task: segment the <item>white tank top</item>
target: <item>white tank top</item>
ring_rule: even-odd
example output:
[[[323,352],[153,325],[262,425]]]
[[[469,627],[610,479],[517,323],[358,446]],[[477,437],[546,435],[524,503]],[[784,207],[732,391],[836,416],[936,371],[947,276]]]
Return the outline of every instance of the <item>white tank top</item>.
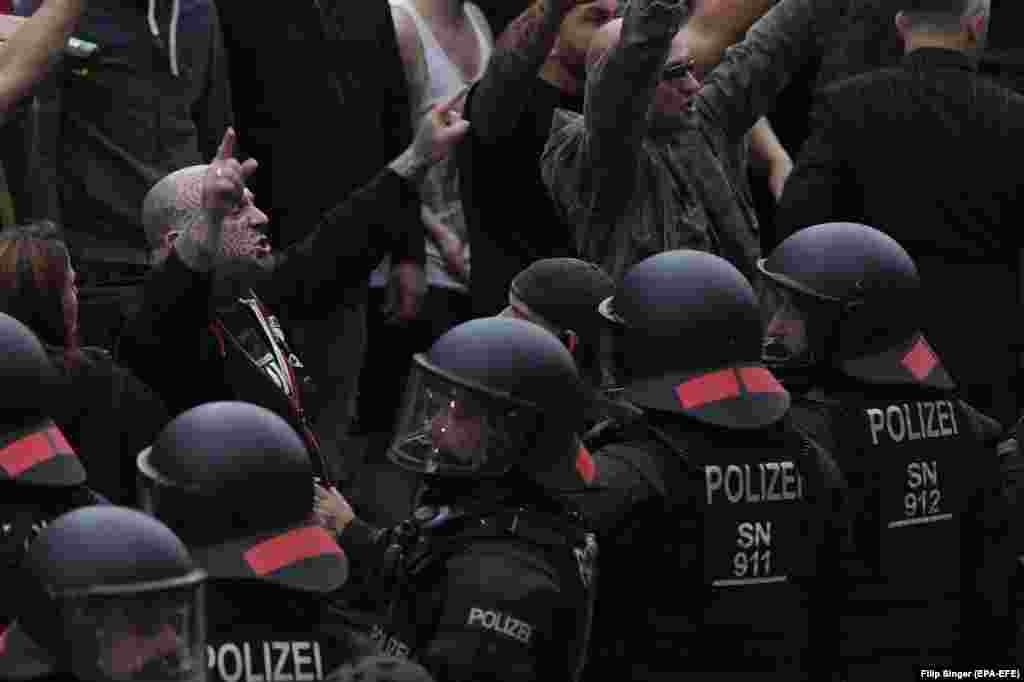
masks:
[[[411,103],[414,124],[436,104],[447,99],[483,75],[493,49],[493,38],[485,17],[479,7],[471,2],[464,2],[463,11],[475,34],[480,55],[478,72],[468,81],[458,66],[454,64],[437,40],[427,22],[419,13],[411,0],[390,0],[391,7],[405,12],[413,19],[427,67],[428,83],[422,101]],[[422,201],[451,229],[462,239],[464,244],[468,244],[468,232],[458,191],[457,165],[453,154],[430,170],[421,188]],[[426,247],[427,257],[426,272],[429,285],[468,291],[466,284],[452,277],[448,272],[443,257],[432,240],[427,239]],[[390,266],[386,258],[371,275],[370,285],[375,287],[386,286]]]

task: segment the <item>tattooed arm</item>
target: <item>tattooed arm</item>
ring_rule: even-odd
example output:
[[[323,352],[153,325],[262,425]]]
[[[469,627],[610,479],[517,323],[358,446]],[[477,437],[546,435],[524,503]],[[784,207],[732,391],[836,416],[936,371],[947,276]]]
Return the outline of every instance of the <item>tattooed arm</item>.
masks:
[[[529,94],[529,89],[553,47],[562,21],[575,4],[577,0],[540,0],[513,21],[499,39],[498,48],[491,56],[485,73],[473,91],[467,104],[467,117],[473,124],[476,137],[486,143],[492,143],[512,133],[525,107]]]

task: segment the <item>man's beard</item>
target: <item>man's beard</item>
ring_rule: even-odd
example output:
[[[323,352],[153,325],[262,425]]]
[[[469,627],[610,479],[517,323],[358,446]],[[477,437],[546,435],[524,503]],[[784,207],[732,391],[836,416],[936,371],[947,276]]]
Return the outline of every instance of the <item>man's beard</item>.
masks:
[[[274,270],[275,261],[274,254],[264,257],[233,258],[223,260],[217,264],[213,276],[213,298],[216,303],[225,303],[243,296],[248,296],[251,289],[257,288],[271,278]]]

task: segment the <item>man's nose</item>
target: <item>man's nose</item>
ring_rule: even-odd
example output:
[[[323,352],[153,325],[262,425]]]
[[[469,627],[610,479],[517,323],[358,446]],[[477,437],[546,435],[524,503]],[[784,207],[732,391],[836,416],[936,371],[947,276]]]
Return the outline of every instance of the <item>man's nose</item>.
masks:
[[[250,210],[251,221],[251,225],[258,226],[264,225],[269,223],[269,218],[267,214],[259,208],[252,206]]]

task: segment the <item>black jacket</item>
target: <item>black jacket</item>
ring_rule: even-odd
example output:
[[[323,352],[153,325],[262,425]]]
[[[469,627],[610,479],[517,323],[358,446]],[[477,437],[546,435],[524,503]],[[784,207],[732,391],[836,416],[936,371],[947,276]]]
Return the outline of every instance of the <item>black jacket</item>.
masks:
[[[582,496],[584,512],[599,534],[601,586],[596,608],[593,645],[586,679],[677,680],[690,671],[728,673],[735,679],[822,680],[835,662],[834,648],[839,637],[833,608],[844,529],[841,516],[843,481],[829,454],[796,431],[789,419],[757,431],[734,431],[701,425],[683,416],[653,414],[625,426],[614,441],[595,452],[598,491]]]
[[[119,348],[119,359],[162,395],[173,415],[207,401],[236,399],[251,400],[225,377],[224,349],[210,326],[218,317],[212,306],[212,276],[190,271],[173,251],[153,272],[146,286],[142,307],[138,315],[129,322]],[[279,253],[272,273],[255,290],[272,311],[291,306],[305,306],[312,314],[333,308],[338,291],[364,280],[380,258],[383,250],[396,242],[417,240],[422,255],[423,242],[417,226],[410,218],[418,213],[418,195],[409,183],[388,169],[323,217],[317,229],[303,241]]]
[[[1009,334],[992,328],[991,310],[1013,317],[1017,302],[1017,253],[1023,242],[1015,226],[1024,212],[1024,182],[1015,150],[1024,146],[1024,97],[978,74],[972,59],[956,51],[923,47],[909,54],[901,65],[838,82],[824,90],[819,127],[807,143],[787,183],[775,222],[782,238],[803,227],[834,221],[860,222],[882,230],[898,241],[916,261],[925,292],[917,312],[929,341],[942,350],[947,366],[969,402],[1006,423],[1017,414],[1017,389],[1010,383],[1018,368]],[[984,305],[952,305],[970,292],[984,292]]]
[[[371,634],[381,655],[413,658],[440,680],[451,682],[524,682],[536,680],[577,680],[589,634],[590,616],[597,575],[595,571],[596,543],[562,504],[543,498],[517,497],[517,485],[509,482],[485,502],[483,497],[453,499],[445,495],[416,512],[416,518],[393,529],[377,529],[356,520],[339,538],[367,589],[375,589],[384,603],[383,616]]]
[[[378,169],[400,154],[413,137],[404,74],[399,55],[389,6],[386,2],[350,3],[333,0],[301,0],[284,4],[243,0],[217,0],[230,62],[239,142],[243,150],[260,161],[261,170],[253,176],[251,188],[272,217],[275,244],[282,247],[304,239],[321,214],[373,178]],[[300,172],[304,169],[316,170],[329,165],[330,172]]]
[[[1007,516],[994,445],[1001,430],[998,424],[949,393],[912,387],[871,386],[837,378],[820,387],[794,393],[793,420],[816,440],[833,450],[850,490],[846,511],[852,535],[844,556],[846,602],[841,607],[843,633],[841,657],[847,667],[877,666],[867,678],[899,676],[916,665],[946,661],[1005,660],[1013,630],[1006,585],[1013,568],[1007,534]],[[874,441],[856,435],[874,411]],[[909,561],[899,553],[909,551],[915,559]]]
[[[87,470],[90,487],[114,503],[125,506],[136,506],[135,461],[140,451],[151,444],[169,419],[166,408],[162,400],[132,372],[116,364],[106,350],[90,347],[83,348],[81,360],[76,367],[68,367],[62,348],[48,346],[49,355],[61,372],[64,383],[61,405],[54,413],[54,419],[78,454]]]

